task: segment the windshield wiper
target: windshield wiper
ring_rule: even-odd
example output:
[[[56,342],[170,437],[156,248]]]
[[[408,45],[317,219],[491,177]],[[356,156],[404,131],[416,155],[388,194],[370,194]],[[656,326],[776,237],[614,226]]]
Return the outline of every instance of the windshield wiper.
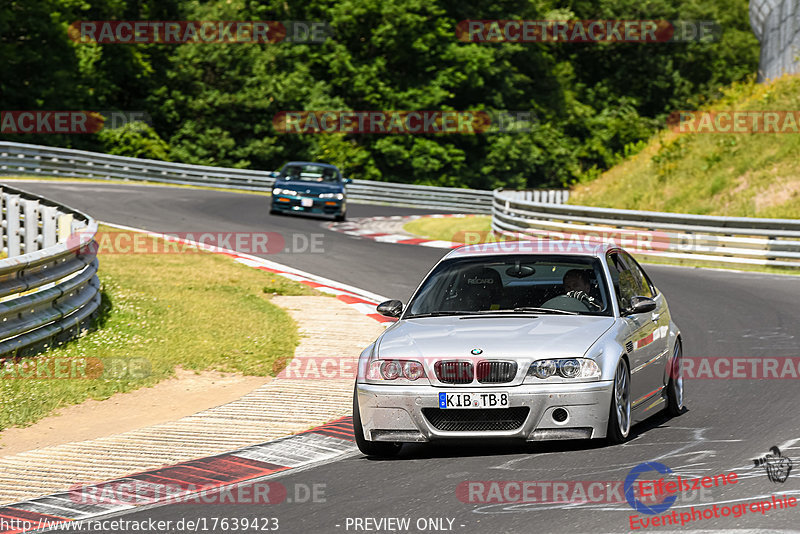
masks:
[[[575,315],[579,315],[579,312],[574,312],[547,308],[527,307],[519,307],[511,309],[485,310],[469,311],[440,311],[421,314],[408,315],[406,319],[426,317],[454,316],[475,315],[508,314],[546,314],[550,313],[554,314]]]
[[[544,308],[534,307],[520,307],[512,309],[515,312],[526,312],[545,313],[549,313],[569,315],[579,315],[579,313],[577,312],[555,309]]]
[[[482,310],[469,313],[472,314],[478,315],[491,314],[547,314],[556,314],[575,315],[579,315],[579,313],[575,312],[556,309],[532,307],[518,307],[511,309]]]
[[[484,313],[480,311],[436,311],[438,312],[433,312],[409,315],[404,318],[407,319],[418,318],[431,317],[449,316],[466,315],[474,315]]]

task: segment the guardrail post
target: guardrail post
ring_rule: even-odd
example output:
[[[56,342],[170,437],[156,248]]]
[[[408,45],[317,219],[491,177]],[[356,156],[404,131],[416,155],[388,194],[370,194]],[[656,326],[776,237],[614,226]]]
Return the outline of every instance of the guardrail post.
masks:
[[[43,240],[42,247],[45,248],[55,245],[58,241],[57,228],[57,218],[58,208],[51,206],[45,206],[41,208],[42,218],[42,234]]]
[[[57,220],[58,242],[62,243],[68,240],[68,239],[72,233],[73,214],[69,213],[59,215]]]
[[[20,214],[19,209],[20,203],[20,199],[19,195],[6,195],[6,242],[7,254],[9,258],[20,255],[20,235],[19,231],[20,221]]]
[[[38,201],[32,200],[28,200],[22,199],[24,218],[24,229],[23,233],[24,239],[24,247],[25,253],[33,252],[39,249],[38,236],[39,238],[39,205]]]
[[[6,195],[1,187],[0,189],[0,249],[7,253],[5,246],[7,222],[6,208],[7,202],[7,193]]]

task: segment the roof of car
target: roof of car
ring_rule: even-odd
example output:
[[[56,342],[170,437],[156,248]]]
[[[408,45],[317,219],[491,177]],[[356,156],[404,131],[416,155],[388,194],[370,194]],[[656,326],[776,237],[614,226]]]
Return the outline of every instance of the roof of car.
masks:
[[[528,240],[497,242],[462,246],[455,249],[444,257],[449,258],[494,255],[513,255],[517,254],[536,255],[581,255],[602,258],[609,251],[620,247],[612,243],[592,243],[588,244],[575,240],[562,240],[532,239]]]
[[[301,161],[292,161],[285,164],[284,167],[288,166],[311,165],[324,167],[331,168],[338,170],[338,168],[334,165],[326,163],[313,162]]]

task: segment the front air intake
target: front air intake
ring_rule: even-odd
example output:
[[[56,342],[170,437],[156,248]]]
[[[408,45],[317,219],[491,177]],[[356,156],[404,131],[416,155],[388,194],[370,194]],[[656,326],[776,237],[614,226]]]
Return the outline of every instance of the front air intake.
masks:
[[[424,416],[434,428],[443,431],[481,432],[500,431],[511,431],[522,427],[529,413],[529,407],[512,407],[501,409],[453,409],[423,408],[422,412]]]
[[[477,366],[477,378],[478,382],[483,383],[497,384],[510,382],[515,378],[517,371],[517,363],[504,361],[480,361]]]
[[[437,378],[441,383],[456,384],[467,384],[472,382],[474,377],[474,371],[472,362],[456,361],[439,361],[434,364],[434,370]]]

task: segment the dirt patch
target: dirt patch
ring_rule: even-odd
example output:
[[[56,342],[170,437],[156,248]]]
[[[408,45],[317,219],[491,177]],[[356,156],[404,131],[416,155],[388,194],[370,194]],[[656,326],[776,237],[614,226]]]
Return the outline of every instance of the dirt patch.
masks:
[[[785,179],[776,178],[775,182],[766,189],[758,193],[754,198],[755,207],[757,212],[769,208],[782,205],[792,200],[800,195],[800,180],[794,179],[795,180],[784,178]]]
[[[0,457],[38,448],[103,437],[174,420],[233,401],[270,381],[272,377],[257,377],[211,371],[198,373],[177,368],[175,377],[160,382],[152,387],[139,389],[133,392],[116,394],[103,401],[88,400],[80,404],[60,409],[58,414],[49,416],[26,428],[8,428],[0,433]]]

